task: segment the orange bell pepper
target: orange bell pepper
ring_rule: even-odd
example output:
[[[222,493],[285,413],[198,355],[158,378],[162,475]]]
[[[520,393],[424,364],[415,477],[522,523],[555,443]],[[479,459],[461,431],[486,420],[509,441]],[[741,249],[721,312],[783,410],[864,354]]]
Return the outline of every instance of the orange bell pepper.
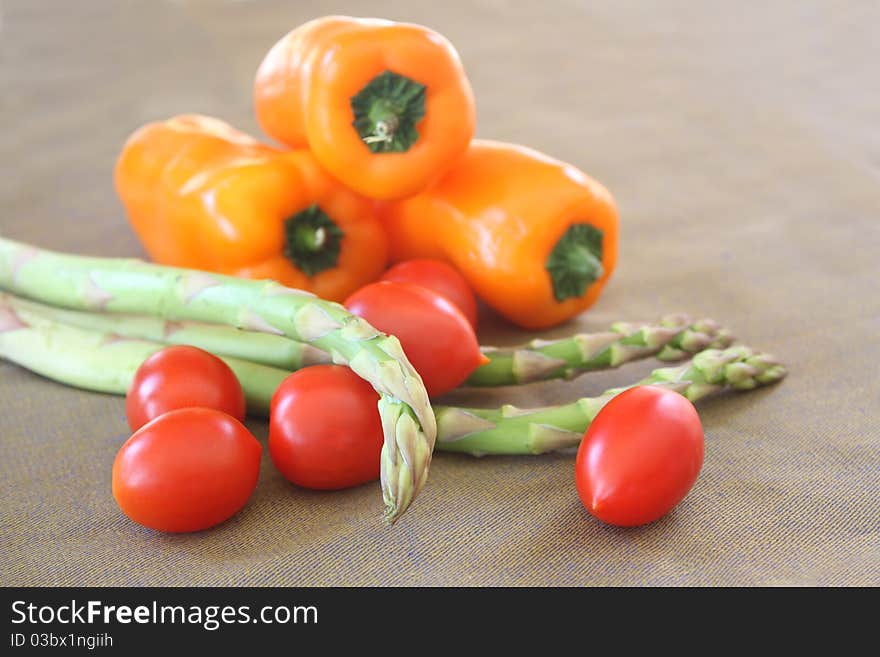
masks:
[[[415,194],[447,170],[466,149],[475,129],[475,109],[472,91],[455,48],[443,37],[423,26],[373,19],[329,16],[300,25],[277,42],[263,60],[256,75],[254,93],[256,116],[266,134],[292,148],[309,147],[323,167],[346,185],[365,196],[377,199],[395,199]]]
[[[326,299],[341,300],[382,273],[387,262],[387,239],[371,202],[357,195],[326,175],[307,151],[282,152],[257,141],[221,121],[200,115],[186,115],[142,127],[127,140],[115,168],[116,188],[135,231],[151,259],[158,263],[254,278],[272,278],[286,286],[309,290]]]
[[[423,257],[444,259],[457,267],[468,280],[478,295],[491,307],[517,325],[533,330],[554,326],[582,312],[596,301],[616,266],[618,243],[618,214],[612,197],[602,185],[573,167],[523,147],[495,142],[475,140],[459,163],[432,187],[409,200],[377,204],[388,234],[392,261]]]

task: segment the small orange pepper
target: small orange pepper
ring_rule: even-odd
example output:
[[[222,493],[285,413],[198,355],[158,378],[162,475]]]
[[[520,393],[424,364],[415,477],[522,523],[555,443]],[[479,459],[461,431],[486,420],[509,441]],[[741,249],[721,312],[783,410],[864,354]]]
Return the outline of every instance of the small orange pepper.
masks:
[[[254,87],[255,108],[258,121],[268,136],[291,148],[309,148],[324,168],[346,185],[365,196],[377,199],[394,199],[414,195],[446,171],[465,150],[475,129],[475,109],[472,91],[456,50],[443,36],[423,26],[373,19],[330,16],[307,22],[286,35],[272,47],[258,69]]]
[[[388,234],[392,262],[423,257],[444,259],[457,267],[487,305],[517,325],[531,330],[552,327],[582,312],[597,300],[616,265],[618,244],[618,215],[612,196],[602,185],[573,167],[524,147],[476,139],[456,166],[428,190],[408,200],[376,204]]]
[[[349,190],[326,174],[307,150],[283,152],[261,143],[219,120],[199,115],[185,115],[142,127],[128,139],[116,164],[115,185],[133,227],[150,258],[157,263],[254,278],[270,278],[290,287],[308,290],[325,299],[342,300],[363,285],[378,278],[387,263],[387,239],[371,202]]]

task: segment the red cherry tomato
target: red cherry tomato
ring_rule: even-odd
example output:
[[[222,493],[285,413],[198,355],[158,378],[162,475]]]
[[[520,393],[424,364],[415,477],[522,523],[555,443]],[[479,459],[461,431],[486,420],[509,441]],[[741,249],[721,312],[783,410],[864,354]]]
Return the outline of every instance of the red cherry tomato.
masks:
[[[414,284],[390,281],[381,281],[364,286],[347,299],[344,305],[352,313],[365,319],[374,327],[398,338],[408,359],[421,376],[429,395],[436,396],[446,393],[461,384],[475,368],[487,361],[480,351],[473,328],[461,312],[448,300],[436,292]]]
[[[450,265],[442,261],[429,259],[414,259],[398,263],[390,268],[379,279],[417,284],[432,290],[447,298],[461,311],[472,326],[477,329],[477,302],[474,293],[463,275]]]
[[[653,386],[641,386],[626,391],[613,398],[596,416],[586,432],[577,454],[575,480],[580,499],[592,515],[609,524],[627,526],[646,524],[662,517],[684,498],[696,480],[703,462],[704,450],[704,434],[698,414],[691,402],[673,391]]]
[[[290,481],[300,486],[316,489],[339,489],[353,486],[377,479],[380,474],[380,456],[383,443],[383,432],[377,405],[379,396],[370,385],[346,367],[335,365],[315,365],[295,372],[284,380],[275,393],[271,402],[269,443],[270,455],[277,469]]]
[[[112,492],[121,510],[132,520],[151,529],[167,532],[186,532],[203,530],[223,522],[239,511],[250,497],[257,483],[262,447],[256,439],[239,421],[220,411],[204,408],[186,408],[169,412],[144,425],[123,444],[115,459],[112,472]]]
[[[171,346],[155,353],[142,364],[135,374],[126,399],[126,413],[130,428],[135,431],[151,420],[171,410],[190,407],[211,408],[224,412],[242,421],[245,416],[245,399],[241,385],[228,365],[216,356],[201,349],[190,346]]]

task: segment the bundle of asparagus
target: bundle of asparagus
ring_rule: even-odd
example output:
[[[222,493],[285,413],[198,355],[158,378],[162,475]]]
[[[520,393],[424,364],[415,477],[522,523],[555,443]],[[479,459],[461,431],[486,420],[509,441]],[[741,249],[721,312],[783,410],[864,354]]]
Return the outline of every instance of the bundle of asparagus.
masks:
[[[387,518],[393,522],[408,507],[425,482],[433,448],[472,454],[534,454],[576,446],[596,413],[625,387],[556,407],[523,410],[508,405],[498,409],[431,408],[421,382],[393,336],[385,336],[338,305],[270,282],[257,282],[124,260],[89,258],[52,253],[0,238],[0,291],[0,340],[0,356],[52,379],[86,389],[125,395],[136,370],[145,359],[168,344],[191,344],[216,354],[226,361],[242,383],[250,412],[266,413],[276,387],[292,371],[311,364],[333,362],[346,364],[378,390],[386,440],[382,453],[382,484]],[[747,389],[776,382],[785,375],[785,368],[771,357],[744,347],[730,347],[731,335],[712,321],[672,314],[653,324],[616,323],[608,332],[576,335],[555,341],[537,340],[515,349],[483,348],[490,362],[476,370],[466,384],[477,386],[506,385],[573,376],[586,371],[616,367],[635,359],[655,356],[661,360],[693,359],[677,367],[662,368],[632,385],[663,385],[694,401],[724,388]]]
[[[771,357],[741,345],[724,349],[705,349],[680,366],[656,369],[647,377],[625,388],[610,389],[596,397],[579,399],[569,404],[539,409],[521,409],[508,405],[495,409],[468,409],[444,406],[434,406],[438,427],[436,449],[480,456],[488,454],[537,454],[577,446],[584,432],[601,408],[617,394],[637,385],[656,385],[671,388],[694,402],[726,387],[744,390],[776,382],[786,374],[784,368]],[[166,346],[162,342],[75,327],[31,310],[32,304],[7,294],[0,297],[0,317],[15,317],[17,330],[4,332],[0,322],[0,356],[51,379],[81,388],[124,395],[139,365],[152,354]],[[233,357],[221,355],[242,383],[249,411],[267,415],[272,395],[290,371]],[[96,323],[121,319],[96,317]],[[57,309],[48,309],[52,315],[58,315]]]

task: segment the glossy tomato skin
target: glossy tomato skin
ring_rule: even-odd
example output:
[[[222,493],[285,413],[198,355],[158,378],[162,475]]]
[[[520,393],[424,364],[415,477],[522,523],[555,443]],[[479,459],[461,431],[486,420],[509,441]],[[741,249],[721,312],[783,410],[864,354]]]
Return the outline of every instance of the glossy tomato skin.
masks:
[[[223,522],[239,511],[249,499],[257,483],[262,447],[253,435],[236,419],[218,410],[194,407],[169,411],[138,429],[121,447],[114,462],[112,474],[112,492],[121,510],[132,520],[151,529],[166,532],[189,532],[203,530]]]
[[[375,328],[398,338],[408,359],[422,377],[429,396],[439,396],[462,384],[473,370],[486,361],[480,350],[474,330],[462,313],[446,298],[433,291],[418,285],[394,281],[380,281],[363,287],[348,298],[344,305],[352,313],[365,319]]]
[[[381,276],[380,280],[396,281],[420,285],[441,294],[454,304],[476,330],[478,318],[478,310],[475,294],[462,274],[451,265],[443,261],[425,258],[403,261],[391,267]]]
[[[245,398],[241,385],[228,365],[215,355],[196,347],[180,345],[164,348],[148,358],[137,370],[126,398],[126,414],[130,428],[135,431],[151,420],[171,410],[190,407],[200,407],[216,409],[243,421],[245,415]]]
[[[359,485],[379,478],[383,431],[377,405],[379,397],[375,390],[347,367],[336,365],[316,365],[299,370],[285,379],[274,394],[270,410],[269,450],[273,462],[282,475],[294,484],[311,489],[332,490]]]
[[[669,512],[690,490],[698,477],[704,458],[704,434],[698,414],[692,403],[673,391],[654,386],[640,386],[626,391],[613,398],[596,416],[586,432],[577,454],[575,480],[580,499],[592,515],[607,523],[622,526],[634,526],[653,522]]]

